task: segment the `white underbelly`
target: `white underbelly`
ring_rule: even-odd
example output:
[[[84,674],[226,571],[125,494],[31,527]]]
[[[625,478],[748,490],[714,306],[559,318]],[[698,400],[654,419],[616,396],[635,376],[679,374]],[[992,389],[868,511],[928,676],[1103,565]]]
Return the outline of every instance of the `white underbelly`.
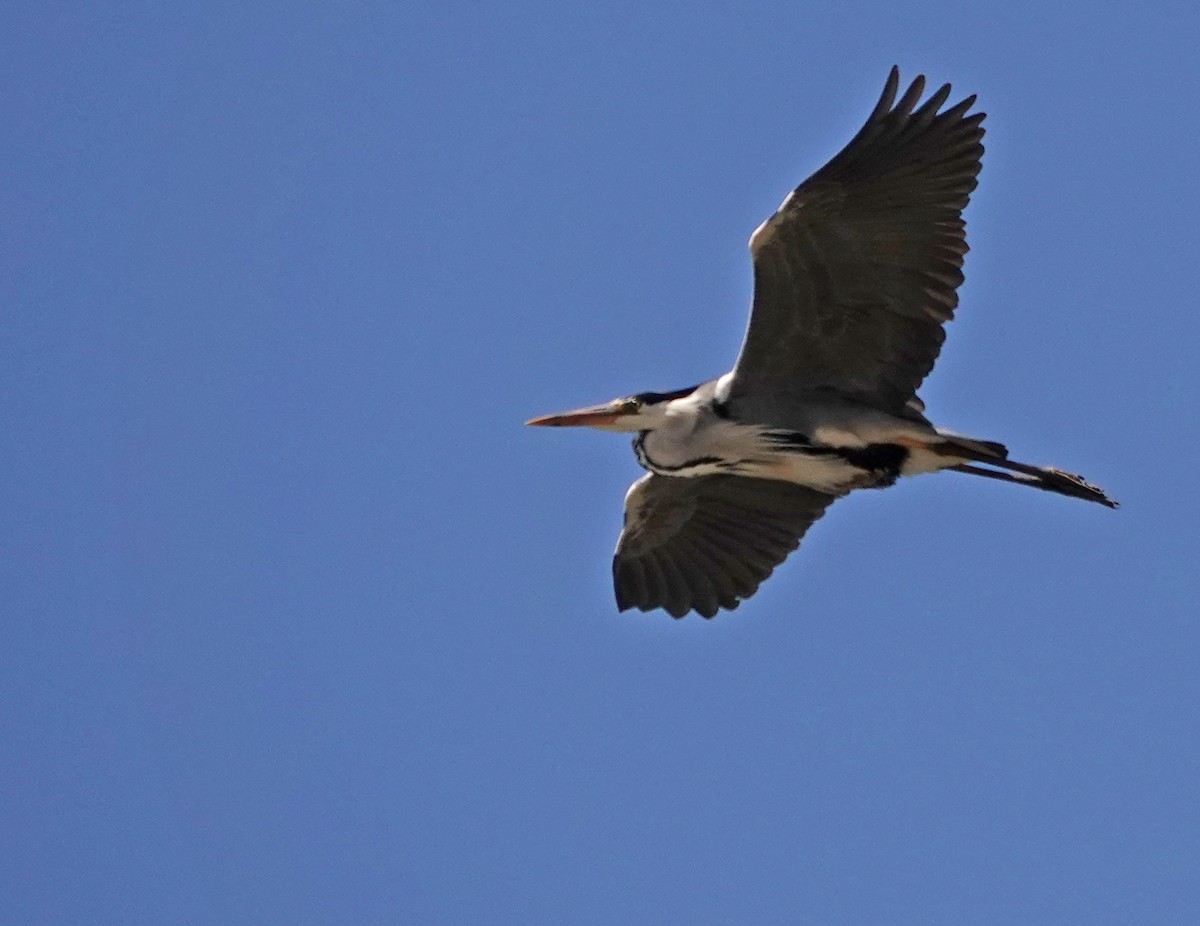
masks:
[[[748,460],[739,465],[741,474],[790,482],[830,494],[839,494],[868,484],[869,480],[863,470],[852,465],[843,458],[832,455],[809,455],[798,453],[762,460]]]

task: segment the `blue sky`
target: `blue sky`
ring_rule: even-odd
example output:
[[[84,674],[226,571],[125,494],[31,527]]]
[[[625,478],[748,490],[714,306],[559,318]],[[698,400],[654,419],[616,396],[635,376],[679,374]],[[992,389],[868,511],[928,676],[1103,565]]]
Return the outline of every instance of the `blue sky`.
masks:
[[[0,581],[7,618],[0,651],[0,920],[46,924],[325,923],[1194,923],[1200,915],[1198,426],[1198,15],[1193,5],[900,3],[516,4],[6,4],[0,15],[0,309],[3,319]],[[684,387],[728,369],[739,345],[751,288],[745,238],[792,187],[837,150],[866,118],[891,65],[979,96],[989,129],[959,315],[924,397],[937,423],[1009,444],[1016,458],[1082,471],[1124,503],[1120,511],[947,473],[841,501],[751,602],[713,622],[614,612],[608,568],[626,487],[640,472],[623,438],[522,428],[523,419],[636,391]]]

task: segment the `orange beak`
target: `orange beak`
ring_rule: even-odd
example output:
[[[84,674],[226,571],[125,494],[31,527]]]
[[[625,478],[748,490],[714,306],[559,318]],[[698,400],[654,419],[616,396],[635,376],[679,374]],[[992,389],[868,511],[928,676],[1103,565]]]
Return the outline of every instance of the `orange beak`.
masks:
[[[612,402],[601,405],[583,408],[559,414],[539,417],[527,421],[526,425],[548,427],[570,427],[574,426],[601,427],[612,424],[619,418],[628,413],[623,402]]]

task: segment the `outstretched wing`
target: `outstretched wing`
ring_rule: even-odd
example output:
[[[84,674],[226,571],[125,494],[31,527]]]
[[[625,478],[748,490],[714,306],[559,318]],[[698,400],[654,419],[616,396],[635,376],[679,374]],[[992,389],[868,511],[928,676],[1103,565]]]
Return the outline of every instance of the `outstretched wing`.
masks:
[[[679,619],[691,609],[710,619],[721,608],[732,609],[754,594],[761,582],[796,548],[808,528],[821,517],[835,496],[781,481],[720,475],[685,478],[648,474],[632,485],[625,499],[625,523],[612,564],[618,608],[623,611],[634,607],[647,611],[660,607]]]
[[[947,83],[918,107],[925,81],[920,75],[896,103],[900,74],[893,68],[881,98],[863,128],[841,152],[792,192],[750,239],[755,275],[754,301],[747,333],[734,372],[730,398],[751,401],[762,396],[829,391],[899,414],[932,368],[945,336],[942,325],[953,316],[966,246],[963,212],[981,167],[984,113],[967,114],[975,100],[974,95],[939,113],[952,91]]]

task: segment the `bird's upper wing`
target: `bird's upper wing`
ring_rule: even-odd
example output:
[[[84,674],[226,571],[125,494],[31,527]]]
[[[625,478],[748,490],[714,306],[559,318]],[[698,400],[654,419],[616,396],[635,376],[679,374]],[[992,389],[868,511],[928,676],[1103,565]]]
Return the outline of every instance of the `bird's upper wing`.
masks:
[[[896,103],[899,75],[893,67],[882,96],[863,128],[841,152],[791,193],[750,239],[755,275],[754,302],[747,332],[734,372],[731,398],[830,391],[899,414],[932,367],[945,337],[942,325],[953,316],[966,246],[963,213],[981,167],[984,113],[967,114],[975,100],[974,95],[939,113],[951,90],[946,84],[918,107],[925,80],[919,76]]]
[[[678,619],[692,609],[711,619],[720,608],[732,609],[755,593],[760,583],[796,548],[807,529],[820,518],[835,496],[781,481],[720,475],[683,478],[648,474],[633,484],[626,497],[625,523],[612,564],[618,608],[623,611],[635,607],[645,611],[661,607]]]

